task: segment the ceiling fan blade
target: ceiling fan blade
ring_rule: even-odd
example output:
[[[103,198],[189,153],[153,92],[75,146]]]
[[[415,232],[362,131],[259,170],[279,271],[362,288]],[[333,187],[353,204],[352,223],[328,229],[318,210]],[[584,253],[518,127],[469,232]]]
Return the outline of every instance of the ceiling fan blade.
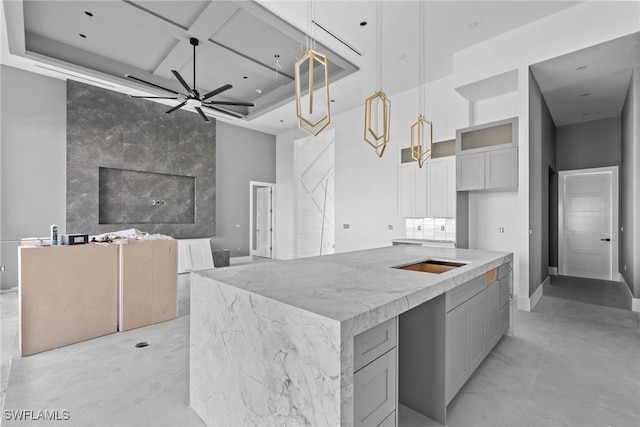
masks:
[[[205,103],[207,104],[220,105],[243,106],[251,107],[255,107],[254,103],[239,102],[223,101],[207,101]]]
[[[226,84],[204,95],[201,99],[201,100],[205,100],[216,95],[232,88],[233,86],[230,84]]]
[[[196,96],[195,95],[194,91],[190,88],[186,82],[179,73],[175,70],[171,70],[171,71],[176,78],[182,85],[187,91],[190,94],[194,96]]]
[[[228,110],[211,105],[207,105],[203,104],[203,107],[205,107],[219,112],[225,114],[232,116],[236,118],[244,118],[245,116],[241,114]]]
[[[183,95],[179,93],[172,90],[147,81],[143,80],[131,75],[125,73],[125,77],[144,84],[163,90],[178,95]]]
[[[167,113],[171,113],[176,110],[180,109],[182,106],[186,105],[187,102],[185,101],[181,103],[172,108],[165,112]]]
[[[209,119],[204,113],[200,107],[195,107],[195,109],[200,115],[204,120],[204,121],[208,122],[210,121]]]
[[[130,98],[139,99],[166,99],[175,100],[180,99],[182,98],[176,97],[166,97],[148,96],[134,96],[130,95],[129,94]]]

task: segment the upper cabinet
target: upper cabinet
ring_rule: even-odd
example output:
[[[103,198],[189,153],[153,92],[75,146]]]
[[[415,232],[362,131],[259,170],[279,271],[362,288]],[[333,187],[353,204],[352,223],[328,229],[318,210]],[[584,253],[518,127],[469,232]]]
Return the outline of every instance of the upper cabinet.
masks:
[[[456,185],[458,191],[491,190],[515,190],[518,186],[518,150],[517,146],[518,130],[518,117],[457,130],[456,135]]]
[[[432,218],[456,218],[456,163],[455,156],[447,156],[449,157],[433,158],[428,159],[426,164],[427,180],[427,198],[426,203],[427,217]]]

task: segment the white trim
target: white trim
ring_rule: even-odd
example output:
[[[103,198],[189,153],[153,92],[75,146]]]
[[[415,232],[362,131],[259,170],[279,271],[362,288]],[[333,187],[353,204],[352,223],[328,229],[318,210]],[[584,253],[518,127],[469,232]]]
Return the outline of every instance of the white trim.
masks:
[[[230,260],[230,266],[240,263],[245,263],[254,261],[253,260],[253,256],[251,255],[247,256],[237,257],[231,257]]]
[[[12,293],[15,292],[17,293],[18,289],[18,286],[3,290],[0,290],[0,294]]]
[[[532,311],[539,301],[543,294],[543,287],[549,284],[550,280],[550,276],[547,276],[545,280],[538,287],[534,293],[531,297],[526,297],[518,296],[517,304],[517,308],[521,310],[529,312]]]
[[[619,223],[619,170],[618,166],[605,167],[559,171],[558,174],[558,274],[565,275],[564,244],[564,235],[563,231],[564,227],[564,180],[566,176],[586,174],[591,174],[608,172],[611,173],[611,209],[610,213],[611,227],[610,237],[612,246],[610,263],[609,280],[616,280],[617,276],[615,272],[619,263],[619,239],[618,235]]]
[[[634,298],[630,288],[627,283],[623,275],[621,273],[620,276],[620,281],[623,286],[625,290],[625,295],[631,306],[631,310],[634,312],[640,312],[640,298]]]
[[[549,266],[548,269],[548,274],[553,276],[558,275],[558,267],[553,267]]]

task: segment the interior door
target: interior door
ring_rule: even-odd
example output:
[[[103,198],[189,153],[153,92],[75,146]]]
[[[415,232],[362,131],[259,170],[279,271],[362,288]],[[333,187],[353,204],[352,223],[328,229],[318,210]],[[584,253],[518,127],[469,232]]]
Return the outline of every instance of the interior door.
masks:
[[[262,187],[257,189],[256,224],[256,255],[262,257],[271,258],[272,236],[272,206],[271,187]]]
[[[599,169],[560,172],[559,187],[559,274],[564,275],[609,280],[613,280],[614,268],[617,264],[617,229],[617,168],[597,168]]]

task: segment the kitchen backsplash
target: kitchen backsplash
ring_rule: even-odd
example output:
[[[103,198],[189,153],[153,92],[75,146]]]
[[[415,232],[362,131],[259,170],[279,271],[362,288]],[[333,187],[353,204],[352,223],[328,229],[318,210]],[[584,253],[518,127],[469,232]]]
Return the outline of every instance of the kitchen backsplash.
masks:
[[[405,238],[434,240],[455,242],[456,238],[456,218],[406,218],[406,229]]]

